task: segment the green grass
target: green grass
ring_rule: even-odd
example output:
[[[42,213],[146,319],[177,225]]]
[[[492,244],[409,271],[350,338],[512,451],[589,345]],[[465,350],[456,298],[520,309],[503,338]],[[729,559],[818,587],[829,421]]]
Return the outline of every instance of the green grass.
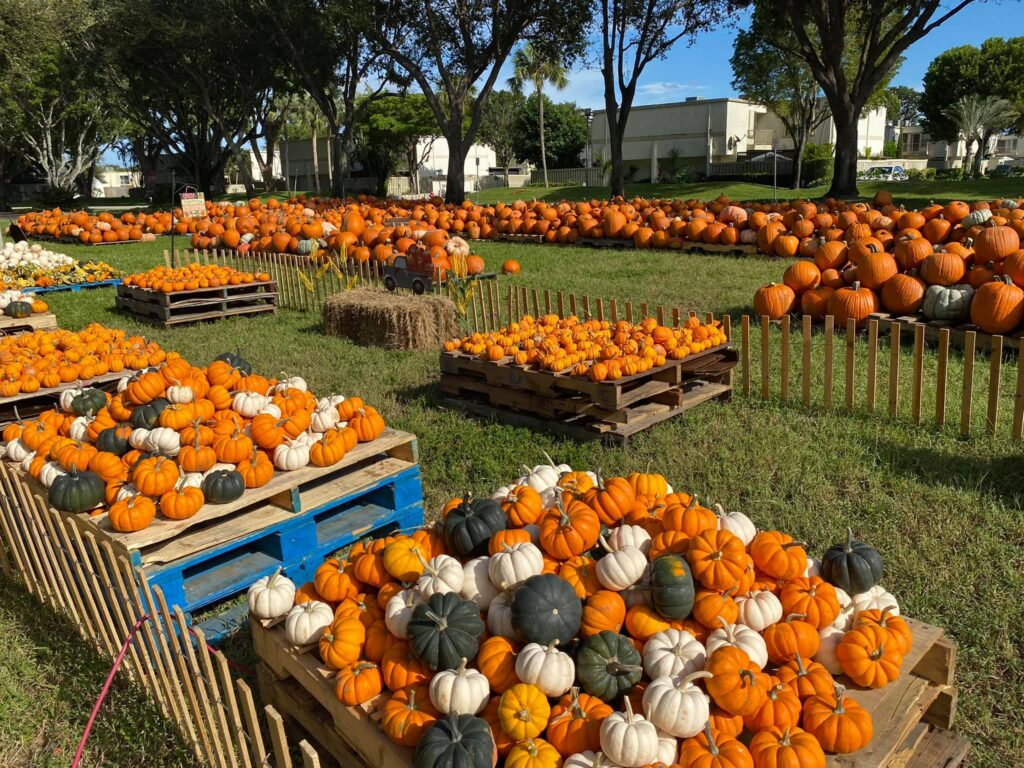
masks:
[[[143,325],[115,312],[111,288],[50,296],[61,326],[75,328],[94,320],[144,333],[200,363],[236,346],[262,372],[300,372],[317,392],[358,393],[381,408],[390,423],[418,434],[429,515],[448,497],[468,489],[481,494],[510,479],[520,464],[540,462],[542,450],[575,466],[625,473],[651,463],[677,486],[749,514],[760,527],[780,527],[807,541],[816,555],[841,538],[847,524],[880,549],[886,560],[885,585],[896,594],[908,615],[945,627],[960,646],[957,680],[960,694],[956,728],[973,740],[973,766],[1024,765],[1024,717],[1016,703],[1024,692],[1024,663],[1019,628],[1024,622],[1022,565],[1024,478],[1020,447],[1004,436],[963,440],[952,426],[939,431],[866,414],[863,410],[806,413],[794,405],[738,397],[728,404],[709,404],[640,435],[628,449],[576,443],[550,435],[480,421],[440,407],[436,354],[387,352],[320,335],[318,317],[296,312],[165,330]],[[492,266],[510,255],[524,263],[517,284],[711,311],[746,312],[755,287],[782,272],[778,261],[660,252],[639,253],[483,243],[478,248]],[[98,686],[95,655],[67,628],[39,629],[34,604],[9,583],[0,583],[0,760],[30,746],[33,758],[13,765],[49,765],[41,755],[54,748],[73,749]],[[188,765],[155,724],[140,695],[120,687],[99,722],[114,733],[94,738],[108,765],[130,765],[144,749],[150,766]],[[99,257],[130,269],[159,262],[165,242],[98,248],[59,246],[74,257]],[[834,403],[841,403],[843,344],[838,337]],[[247,638],[241,633],[229,646],[230,657],[247,660]],[[903,350],[903,409],[909,402],[909,349]],[[950,392],[959,386],[962,367],[957,353],[950,360]],[[814,397],[820,402],[820,337],[816,337]],[[888,348],[880,358],[879,382],[887,381]],[[982,434],[983,406],[975,405],[975,434]],[[977,384],[988,374],[984,358],[975,368]],[[936,360],[929,352],[925,367],[930,376]],[[858,350],[858,371],[864,372],[864,350]],[[1004,391],[1004,415],[1012,396]]]

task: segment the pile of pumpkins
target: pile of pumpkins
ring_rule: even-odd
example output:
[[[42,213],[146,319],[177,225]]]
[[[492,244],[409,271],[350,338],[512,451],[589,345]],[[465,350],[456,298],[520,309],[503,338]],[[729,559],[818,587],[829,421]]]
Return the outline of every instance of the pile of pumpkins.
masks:
[[[71,241],[94,245],[104,243],[136,241],[153,241],[157,235],[168,233],[171,226],[171,215],[168,211],[151,214],[127,212],[117,216],[109,212],[93,214],[86,211],[66,212],[58,208],[21,214],[15,222],[28,237],[45,237],[57,240]]]
[[[257,283],[270,281],[271,277],[266,273],[245,272],[226,265],[214,264],[200,264],[195,262],[180,267],[158,266],[145,271],[126,276],[124,280],[125,284],[147,290],[165,293]]]
[[[1024,227],[1024,209],[978,203],[972,208],[961,202],[932,206],[920,212],[905,212],[895,218],[863,212],[841,240],[809,237],[798,245],[800,254],[807,256],[788,265],[781,282],[759,287],[754,296],[754,312],[775,319],[789,313],[800,313],[819,319],[831,314],[841,328],[851,319],[861,328],[872,313],[884,311],[898,315],[919,315],[925,319],[959,323],[969,321],[986,333],[1006,334],[1024,324],[1024,249],[1020,248]],[[879,232],[890,234],[880,239]]]
[[[708,508],[649,469],[623,477],[604,477],[547,461],[486,498],[454,498],[444,505],[439,522],[423,529],[357,543],[344,559],[328,559],[316,570],[314,580],[297,586],[280,572],[257,580],[247,593],[250,616],[268,623],[283,622],[283,634],[297,653],[314,652],[333,674],[336,695],[343,704],[371,709],[388,739],[414,749],[413,768],[491,768],[501,759],[508,768],[642,768],[646,766],[824,767],[826,753],[853,753],[869,743],[878,724],[845,688],[879,689],[898,677],[914,638],[893,596],[881,587],[883,560],[874,548],[848,535],[816,560],[808,556],[805,544],[778,530],[761,530],[743,513]]]
[[[15,290],[5,290],[0,293],[0,312],[6,317],[14,319],[22,319],[27,318],[34,314],[46,313],[49,309],[48,304],[41,299],[30,294]]]
[[[12,289],[92,282],[109,279],[119,276],[119,272],[103,261],[91,261],[78,264],[68,256],[45,249],[38,244],[29,244],[27,240],[15,243],[7,242],[0,251],[0,289]]]
[[[442,345],[445,352],[461,352],[489,362],[506,362],[536,370],[567,373],[572,376],[588,378],[594,382],[612,381],[665,365],[668,360],[679,360],[726,343],[727,339],[719,321],[704,323],[695,317],[689,317],[682,327],[669,328],[651,316],[635,324],[624,320],[612,322],[593,319],[584,321],[574,315],[562,318],[552,313],[538,318],[528,315],[495,332],[477,332],[463,338],[449,340]]]
[[[184,520],[195,516],[207,504],[229,504],[242,498],[246,490],[264,486],[277,475],[310,466],[329,467],[338,463],[358,444],[372,441],[381,435],[386,427],[380,413],[357,397],[332,396],[316,399],[300,376],[269,379],[252,372],[250,364],[236,354],[225,353],[203,368],[193,366],[178,353],[151,354],[153,363],[120,380],[115,394],[88,387],[63,390],[58,406],[30,420],[17,420],[2,432],[4,457],[47,488],[49,504],[62,512],[106,515],[111,529],[128,534],[148,527],[159,514],[165,519]]]

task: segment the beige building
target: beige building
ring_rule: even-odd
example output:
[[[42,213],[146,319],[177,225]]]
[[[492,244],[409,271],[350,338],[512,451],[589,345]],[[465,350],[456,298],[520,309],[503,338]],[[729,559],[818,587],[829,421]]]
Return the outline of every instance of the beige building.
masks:
[[[901,157],[927,160],[927,166],[939,169],[961,167],[965,151],[965,143],[963,139],[953,142],[932,139],[921,126],[907,125],[898,128]],[[999,165],[1024,166],[1024,138],[1011,134],[992,138],[987,149],[987,158],[983,163],[983,170],[990,171]]]
[[[636,167],[633,180],[642,181],[659,178],[659,163],[676,149],[689,165],[709,175],[713,163],[739,162],[775,150],[784,153],[793,149],[793,142],[779,118],[763,105],[736,98],[703,99],[694,97],[681,102],[633,107],[630,114],[623,143],[623,157],[626,165]],[[885,140],[886,113],[884,107],[865,113],[858,126],[858,146],[862,154],[881,156]],[[596,110],[593,115],[590,156],[608,159],[611,154],[605,110]],[[813,132],[812,143],[835,143],[835,125],[829,118]]]

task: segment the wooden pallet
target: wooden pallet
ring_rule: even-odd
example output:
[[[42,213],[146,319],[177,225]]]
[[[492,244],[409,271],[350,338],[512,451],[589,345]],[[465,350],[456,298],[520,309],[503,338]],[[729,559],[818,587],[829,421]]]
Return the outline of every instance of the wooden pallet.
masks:
[[[882,312],[872,314],[869,319],[876,319],[881,327],[888,328],[899,326],[901,330],[910,330],[902,337],[912,342],[914,338],[914,328],[918,325],[924,326],[925,342],[938,343],[941,331],[948,330],[951,345],[964,347],[967,333],[974,332],[976,349],[992,349],[995,335],[982,331],[979,327],[971,323],[953,323],[937,320],[929,320],[919,315],[900,315]],[[1003,349],[1010,348],[1020,351],[1024,338],[1024,332],[1019,331],[1001,336]]]
[[[219,319],[232,316],[271,313],[275,312],[278,296],[276,282],[270,281],[255,283],[179,291],[164,293],[122,284],[118,288],[116,306],[127,313],[157,321],[165,326]]]
[[[632,239],[618,238],[606,238],[578,237],[575,243],[576,246],[595,248],[621,250],[632,249],[636,247]]]
[[[956,647],[939,628],[908,618],[915,640],[904,660],[904,675],[883,689],[871,691],[848,685],[848,693],[872,713],[875,737],[863,750],[847,755],[830,755],[826,763],[831,768],[956,768],[964,759],[970,746],[967,740],[949,731],[956,711],[956,690],[953,686]],[[353,752],[364,765],[385,768],[408,768],[412,751],[392,744],[379,729],[374,715],[382,705],[379,699],[357,709],[339,704],[333,690],[334,672],[321,663],[315,648],[296,649],[286,641],[282,625],[250,620],[254,650],[264,668],[259,677],[263,696],[309,732],[343,765],[350,766]]]
[[[493,240],[504,242],[527,244],[545,244],[545,240],[544,235],[511,233],[498,233]]]
[[[33,393],[24,393],[8,398],[0,398],[0,426],[6,425],[19,417],[23,419],[33,418],[42,412],[57,406],[61,392],[72,388],[91,387],[111,391],[115,390],[119,381],[134,374],[135,371],[125,370],[119,372],[106,374],[89,380],[69,382],[53,388],[43,389]]]
[[[58,327],[55,315],[51,312],[35,314],[25,318],[16,318],[4,316],[0,317],[0,336],[15,336],[38,330],[54,330]]]
[[[121,278],[113,278],[108,280],[68,284],[55,285],[43,287],[29,287],[18,289],[25,293],[35,293],[78,292],[88,289],[110,287],[121,285],[122,281]]]

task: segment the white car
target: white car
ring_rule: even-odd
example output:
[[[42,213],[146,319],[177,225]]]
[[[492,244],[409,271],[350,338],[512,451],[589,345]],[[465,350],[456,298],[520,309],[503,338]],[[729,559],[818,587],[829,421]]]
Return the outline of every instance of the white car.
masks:
[[[902,165],[885,165],[883,166],[874,166],[859,174],[857,179],[868,181],[906,181],[908,178],[908,174]]]

